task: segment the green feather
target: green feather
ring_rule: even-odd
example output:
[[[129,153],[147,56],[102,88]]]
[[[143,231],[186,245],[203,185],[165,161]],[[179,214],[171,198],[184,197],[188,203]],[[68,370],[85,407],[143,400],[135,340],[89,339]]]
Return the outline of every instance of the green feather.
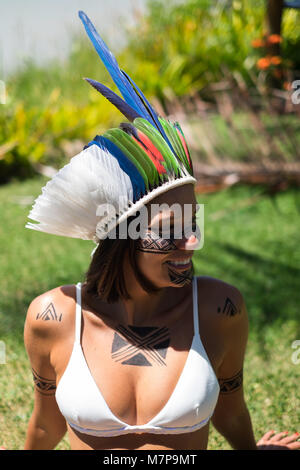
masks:
[[[179,137],[176,130],[169,121],[159,117],[160,122],[172,145],[177,155],[181,160],[186,168],[190,171],[190,166],[183,147]]]
[[[149,179],[151,186],[158,185],[159,181],[158,173],[154,164],[150,158],[146,153],[140,146],[132,137],[122,130],[119,131],[122,133],[121,138],[125,146],[127,145],[128,150],[132,152],[135,157],[140,163],[143,167]]]
[[[133,122],[134,126],[145,134],[154,144],[163,156],[165,160],[168,171],[172,174],[178,176],[179,172],[179,167],[178,162],[175,157],[171,151],[169,145],[165,141],[161,135],[148,121],[143,118],[136,118]]]
[[[189,167],[190,169],[190,174],[193,175],[193,168],[187,142],[185,138],[185,136],[181,127],[177,120],[176,122],[173,123],[173,127],[177,128],[182,136],[185,142],[186,147],[188,155],[188,157],[187,157],[185,148],[182,143],[181,139],[179,138],[180,143],[187,158]]]
[[[156,170],[155,166],[148,156],[140,147],[127,133],[120,129],[114,129],[113,132],[115,136],[118,140],[127,150],[139,163],[142,167],[146,175],[151,186],[157,185],[159,184],[158,179],[158,174]]]
[[[110,129],[103,134],[103,136],[107,138],[113,142],[127,157],[136,167],[141,175],[144,181],[147,190],[149,190],[149,181],[145,171],[144,170],[142,166],[139,162],[128,150],[120,141],[118,137],[118,136],[115,135],[115,131],[119,131],[119,129],[115,128],[117,129]]]

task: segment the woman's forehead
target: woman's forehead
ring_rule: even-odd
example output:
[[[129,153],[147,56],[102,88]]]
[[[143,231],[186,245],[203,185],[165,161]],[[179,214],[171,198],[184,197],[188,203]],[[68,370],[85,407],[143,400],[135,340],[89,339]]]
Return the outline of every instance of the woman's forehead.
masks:
[[[161,195],[148,204],[148,220],[151,225],[160,221],[166,220],[176,221],[188,219],[194,216],[197,210],[197,203],[194,191],[194,185],[188,184],[169,191]]]
[[[162,222],[176,222],[176,221],[180,222],[184,220],[189,220],[194,217],[197,211],[197,204],[190,204],[188,203],[183,205],[174,203],[172,206],[167,207],[160,205],[157,207],[152,206],[149,215],[148,220],[151,225]]]
[[[171,189],[161,194],[152,200],[147,206],[151,206],[159,204],[161,205],[163,204],[167,205],[172,206],[172,204],[178,204],[183,206],[185,204],[195,204],[197,203],[194,190],[194,184],[186,184],[181,186]]]

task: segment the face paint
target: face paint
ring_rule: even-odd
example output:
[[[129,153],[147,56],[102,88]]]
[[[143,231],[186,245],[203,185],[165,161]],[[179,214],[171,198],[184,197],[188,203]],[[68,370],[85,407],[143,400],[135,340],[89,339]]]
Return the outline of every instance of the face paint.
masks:
[[[192,266],[183,271],[176,271],[168,267],[169,276],[172,283],[174,284],[183,286],[184,285],[190,283],[193,277],[193,264]]]
[[[149,230],[146,233],[145,238],[140,239],[137,249],[143,252],[163,255],[178,249],[178,248],[173,238],[166,239],[158,237],[158,236]],[[167,264],[168,273],[170,281],[174,284],[178,286],[182,286],[191,282],[194,271],[191,262],[186,269],[182,269],[182,265],[178,270],[174,265],[171,266]]]
[[[178,249],[172,238],[168,239],[158,237],[155,233],[155,237],[152,232],[148,229],[144,238],[140,239],[137,249],[140,251],[147,252],[155,254],[163,254]]]

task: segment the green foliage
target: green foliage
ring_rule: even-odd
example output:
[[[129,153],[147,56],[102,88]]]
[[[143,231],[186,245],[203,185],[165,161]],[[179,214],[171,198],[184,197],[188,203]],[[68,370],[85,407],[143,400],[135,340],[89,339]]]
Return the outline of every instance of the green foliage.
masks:
[[[120,122],[120,114],[105,99],[101,99],[93,89],[86,83],[85,96],[85,103],[62,96],[62,90],[58,87],[50,89],[48,95],[44,96],[42,104],[36,104],[34,99],[32,104],[14,97],[11,89],[12,96],[11,101],[0,107],[0,183],[5,183],[13,177],[22,179],[34,175],[34,164],[39,163],[53,166],[58,168],[67,163],[72,155],[66,155],[65,148],[68,141],[79,140],[83,143],[78,151],[82,150],[83,146],[97,134],[102,133],[108,126],[110,127]],[[7,93],[10,97],[10,87]],[[33,89],[33,93],[40,93]]]
[[[133,78],[150,94],[158,96],[161,100],[172,98],[173,94],[180,96],[202,90],[205,96],[205,87],[213,82],[220,82],[226,74],[231,76],[237,73],[242,76],[248,87],[255,87],[258,73],[255,52],[252,46],[252,41],[262,35],[265,22],[265,0],[226,0],[220,1],[202,0],[170,1],[157,0],[148,2],[148,12],[129,33],[129,44],[122,54],[124,64],[130,61]],[[285,58],[294,61],[295,69],[299,63],[300,11],[285,10],[282,23],[283,37],[282,49]]]
[[[255,86],[255,78],[259,72],[256,67],[256,57],[251,41],[261,35],[264,21],[265,0],[234,1],[187,0],[183,2],[155,0],[149,1],[146,15],[140,17],[138,24],[127,31],[128,44],[119,51],[114,50],[121,67],[127,70],[149,99],[155,95],[163,102],[177,96],[190,95],[199,90],[205,98],[206,86],[224,79],[224,74],[231,75],[238,73],[244,80],[248,87]],[[7,103],[0,105],[0,184],[8,181],[12,178],[24,178],[34,175],[37,162],[59,168],[75,153],[65,151],[68,141],[78,141],[77,152],[96,135],[111,127],[115,127],[124,119],[119,112],[84,81],[83,77],[93,78],[117,90],[85,34],[72,38],[72,47],[69,57],[63,63],[56,60],[41,68],[30,60],[7,80]],[[300,31],[299,12],[294,10],[285,10],[283,17],[283,39],[282,48],[284,56],[298,64]]]
[[[283,58],[292,62],[292,69],[300,71],[300,56],[299,52],[300,48],[300,10],[290,9],[285,9],[283,14],[282,27],[282,34],[283,41],[281,49]]]
[[[108,84],[112,88],[110,79],[97,55],[88,42],[75,37],[70,55],[64,64],[53,61],[43,68],[30,61],[6,82],[7,98],[6,104],[0,105],[0,184],[8,181],[12,178],[26,178],[35,174],[35,164],[40,163],[58,168],[67,163],[72,155],[64,150],[68,141],[80,140],[82,144],[78,151],[97,134],[104,132],[107,128],[119,124],[123,116],[85,81],[83,77],[94,78]]]
[[[243,2],[238,0],[231,2],[226,1],[214,2],[207,0],[190,0],[178,3],[156,0],[148,3],[148,14],[143,18],[138,26],[131,31],[129,47],[124,51],[124,57],[131,55],[137,59],[134,71],[137,77],[142,78],[142,70],[146,67],[143,82],[144,89],[149,89],[160,97],[168,96],[171,91],[178,95],[188,94],[203,88],[208,84],[222,79],[226,71],[233,73],[238,70],[249,85],[253,84],[247,70],[253,67],[251,41],[261,28],[263,23],[265,2],[261,0]],[[148,72],[152,67],[153,72],[158,72],[159,80],[154,82]]]

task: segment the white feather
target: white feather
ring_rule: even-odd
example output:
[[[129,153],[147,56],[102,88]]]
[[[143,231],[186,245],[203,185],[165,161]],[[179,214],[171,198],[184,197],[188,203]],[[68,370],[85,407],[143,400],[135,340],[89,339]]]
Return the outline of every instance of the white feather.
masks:
[[[114,207],[117,214],[133,201],[133,190],[130,178],[120,167],[116,158],[96,145],[92,145],[72,158],[69,163],[59,170],[56,174],[42,189],[42,193],[35,201],[28,217],[38,223],[28,222],[25,227],[43,232],[76,238],[89,239],[93,241],[97,224],[105,223],[106,217],[97,215],[100,206],[109,204]]]

